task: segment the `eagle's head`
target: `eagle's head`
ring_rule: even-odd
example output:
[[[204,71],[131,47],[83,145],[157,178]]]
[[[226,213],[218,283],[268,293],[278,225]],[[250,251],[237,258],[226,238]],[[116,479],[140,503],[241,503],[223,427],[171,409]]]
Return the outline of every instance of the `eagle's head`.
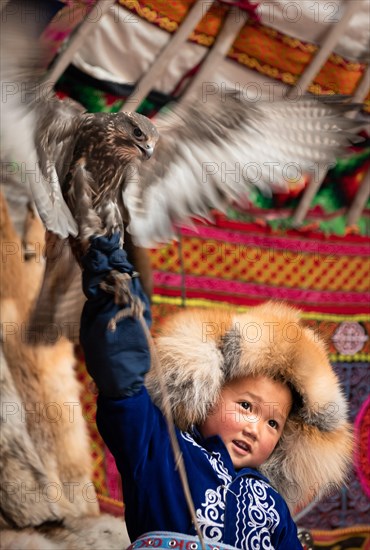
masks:
[[[124,156],[138,157],[142,160],[148,159],[152,156],[154,149],[159,137],[159,133],[153,123],[146,117],[135,112],[120,112],[111,116],[111,123],[110,127],[111,133],[110,140],[116,148],[118,154],[120,153]]]

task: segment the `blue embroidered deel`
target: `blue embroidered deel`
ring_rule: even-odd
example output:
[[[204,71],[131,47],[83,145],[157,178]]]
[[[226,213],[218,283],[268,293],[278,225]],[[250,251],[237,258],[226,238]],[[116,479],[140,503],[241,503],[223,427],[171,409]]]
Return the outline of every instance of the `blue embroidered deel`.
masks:
[[[83,261],[83,287],[88,299],[81,317],[81,342],[84,348],[87,368],[100,390],[97,405],[97,425],[102,436],[113,455],[122,478],[127,529],[132,541],[150,531],[170,531],[190,535],[195,534],[175,463],[165,420],[161,412],[153,403],[144,385],[144,377],[150,366],[149,348],[140,322],[128,316],[118,322],[116,332],[110,332],[107,328],[109,321],[121,308],[114,303],[114,296],[102,290],[99,285],[112,269],[131,274],[133,270],[123,251],[119,249],[119,234],[109,238],[98,238],[93,241],[90,249]],[[285,502],[259,471],[248,468],[236,471],[221,437],[215,436],[204,440],[195,427],[191,433],[176,431],[187,473],[199,525],[206,539],[215,543],[220,542],[239,548],[269,548],[277,550],[301,550],[296,528]],[[145,319],[150,324],[150,314],[148,301],[142,290],[138,279],[132,279],[131,290],[146,304]]]

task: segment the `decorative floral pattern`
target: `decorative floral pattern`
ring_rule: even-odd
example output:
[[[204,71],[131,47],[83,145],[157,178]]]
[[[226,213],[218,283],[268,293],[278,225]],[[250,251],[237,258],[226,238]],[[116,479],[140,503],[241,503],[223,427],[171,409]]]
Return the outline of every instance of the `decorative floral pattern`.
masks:
[[[210,540],[214,542],[219,542],[222,538],[224,523],[225,497],[225,493],[229,485],[232,481],[232,477],[223,463],[219,452],[211,454],[198,444],[189,433],[183,432],[181,434],[184,439],[200,449],[207,458],[222,483],[216,490],[212,489],[207,490],[205,494],[205,500],[202,504],[202,508],[196,510],[196,514],[199,524],[205,536]]]
[[[225,487],[221,485],[216,490],[210,489],[205,492],[205,502],[202,503],[202,509],[197,509],[196,514],[199,525],[205,537],[214,542],[218,542],[222,540],[224,524],[225,496]]]
[[[357,450],[355,454],[355,469],[363,490],[370,500],[370,394],[362,405],[356,419],[355,424],[356,446]]]
[[[276,507],[276,502],[271,493],[271,489],[265,481],[259,479],[240,477],[233,480],[222,461],[219,453],[210,454],[194,440],[190,434],[182,432],[182,437],[189,442],[201,449],[207,458],[223,484],[214,489],[208,489],[205,493],[205,498],[196,512],[197,519],[204,535],[212,542],[218,542],[222,540],[225,517],[226,492],[231,492],[236,496],[238,510],[236,520],[236,541],[237,547],[253,550],[274,550],[270,539],[280,521],[280,517]]]
[[[341,354],[345,354],[351,356],[362,350],[368,338],[363,327],[357,322],[342,322],[333,335],[332,340],[336,348]]]
[[[181,432],[181,436],[186,440],[191,443],[195,446],[202,450],[202,451],[209,461],[212,467],[221,481],[226,485],[232,482],[232,477],[228,471],[221,458],[221,454],[216,452],[211,454],[205,450],[202,446],[199,445],[189,433],[185,432]]]
[[[260,480],[241,479],[240,494],[244,494],[248,497],[249,503],[245,503],[243,512],[247,514],[248,521],[247,524],[249,528],[247,537],[244,542],[245,549],[258,550],[262,548],[265,550],[273,550],[274,548],[271,544],[270,538],[279,522],[280,518],[276,508],[276,503],[271,494],[269,495],[267,491],[268,485],[264,482]],[[238,517],[237,525],[239,526],[240,521]]]

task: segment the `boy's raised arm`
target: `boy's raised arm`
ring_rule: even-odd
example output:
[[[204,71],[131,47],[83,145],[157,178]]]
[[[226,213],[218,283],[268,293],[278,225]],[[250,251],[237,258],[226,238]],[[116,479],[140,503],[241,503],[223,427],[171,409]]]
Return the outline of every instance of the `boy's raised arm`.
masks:
[[[106,397],[117,399],[130,396],[140,391],[144,381],[144,377],[150,367],[150,353],[145,333],[139,319],[129,315],[122,318],[117,322],[115,330],[109,329],[109,322],[123,308],[128,308],[132,305],[128,296],[128,304],[124,306],[115,303],[115,294],[105,291],[101,286],[113,270],[123,274],[128,274],[128,289],[131,295],[142,302],[144,318],[149,327],[151,323],[151,316],[148,298],[142,290],[139,278],[135,274],[133,266],[128,262],[126,252],[119,247],[120,234],[116,233],[110,237],[97,237],[92,240],[90,248],[82,260],[83,276],[83,289],[87,299],[81,316],[80,341],[84,351],[87,370],[95,382],[101,394]]]

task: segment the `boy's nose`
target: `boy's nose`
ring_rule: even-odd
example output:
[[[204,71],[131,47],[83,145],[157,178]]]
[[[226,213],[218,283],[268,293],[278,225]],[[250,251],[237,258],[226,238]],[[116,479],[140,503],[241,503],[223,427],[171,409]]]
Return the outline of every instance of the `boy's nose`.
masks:
[[[243,435],[253,440],[253,441],[257,440],[258,436],[258,422],[254,421],[256,422],[250,422],[246,424],[243,430]]]

